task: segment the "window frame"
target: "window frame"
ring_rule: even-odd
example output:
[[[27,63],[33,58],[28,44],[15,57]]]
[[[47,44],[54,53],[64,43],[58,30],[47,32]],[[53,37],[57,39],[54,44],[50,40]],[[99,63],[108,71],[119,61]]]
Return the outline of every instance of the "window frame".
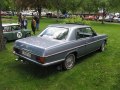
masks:
[[[93,30],[91,27],[84,27],[82,28],[78,28],[75,30],[75,34],[76,40],[84,39],[84,38],[93,37],[97,35]],[[82,30],[83,37],[81,38],[77,38],[77,32],[78,30]],[[84,29],[86,29],[89,28],[91,32],[91,34],[90,36],[88,32],[88,34],[89,35],[85,37],[85,33],[87,35],[87,33],[84,32]]]

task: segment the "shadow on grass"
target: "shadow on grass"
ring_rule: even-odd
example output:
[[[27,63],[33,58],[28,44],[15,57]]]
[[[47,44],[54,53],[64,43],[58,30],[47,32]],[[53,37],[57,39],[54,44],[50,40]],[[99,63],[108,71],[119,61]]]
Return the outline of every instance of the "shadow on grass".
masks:
[[[42,78],[42,79],[53,75],[57,73],[58,72],[57,67],[57,65],[55,65],[44,67],[34,64],[31,63],[27,64],[18,64],[14,67],[17,69],[18,73],[21,73],[19,74],[24,73],[27,75],[31,75],[30,76],[38,78]],[[22,62],[17,62],[20,63]]]

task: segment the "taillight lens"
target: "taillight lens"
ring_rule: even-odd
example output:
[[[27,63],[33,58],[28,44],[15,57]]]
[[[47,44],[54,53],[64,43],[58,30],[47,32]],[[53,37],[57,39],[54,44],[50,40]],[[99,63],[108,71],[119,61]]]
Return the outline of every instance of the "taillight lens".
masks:
[[[37,57],[36,60],[41,63],[44,64],[45,62],[45,57]]]

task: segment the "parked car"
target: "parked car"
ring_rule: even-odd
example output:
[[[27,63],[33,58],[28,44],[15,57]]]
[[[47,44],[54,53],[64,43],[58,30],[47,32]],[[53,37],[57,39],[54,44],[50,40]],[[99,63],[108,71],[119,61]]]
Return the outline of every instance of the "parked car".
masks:
[[[101,21],[103,20],[103,17],[101,16],[99,16],[98,20]]]
[[[8,14],[4,11],[1,11],[1,16],[6,16]]]
[[[108,22],[113,22],[113,16],[109,15],[108,14],[105,18],[105,21]]]
[[[120,17],[117,17],[117,16],[113,18],[113,22],[120,22]]]
[[[26,11],[22,12],[21,11],[22,15],[27,16],[32,16],[33,12],[24,12]]]
[[[72,24],[53,24],[55,25],[50,25],[42,32],[36,37],[30,37],[22,39],[16,41],[14,45],[14,54],[18,56],[18,59],[16,60],[30,61],[37,64],[44,66],[53,65],[51,64],[61,63],[64,69],[68,70],[69,69],[73,68],[73,67],[75,64],[76,59],[83,56],[88,54],[94,51],[99,50],[104,51],[106,43],[107,43],[107,35],[104,34],[100,35],[95,32],[91,27],[86,25]]]
[[[15,13],[11,11],[10,11],[6,11],[6,12],[8,16],[11,16]]]
[[[51,13],[53,12],[47,12],[46,15],[46,17],[51,18],[53,17],[51,16],[55,16]]]
[[[14,40],[27,37],[31,35],[31,31],[27,29],[21,29],[19,24],[15,23],[11,23],[13,24],[2,24],[3,28],[4,41],[6,42],[12,40]]]
[[[88,20],[96,20],[97,19],[96,16],[89,15],[91,16],[85,16],[85,18],[83,19]]]

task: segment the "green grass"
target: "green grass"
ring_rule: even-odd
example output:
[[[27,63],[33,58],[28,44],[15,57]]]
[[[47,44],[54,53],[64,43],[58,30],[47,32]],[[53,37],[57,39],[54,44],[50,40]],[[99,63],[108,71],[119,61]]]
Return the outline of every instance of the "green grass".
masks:
[[[96,52],[84,57],[79,59],[73,69],[68,71],[57,71],[55,66],[51,66],[49,67],[43,68],[34,64],[26,65],[22,64],[19,62],[15,61],[16,57],[12,54],[12,50],[14,42],[15,41],[7,43],[6,50],[0,52],[0,90],[120,90],[120,38],[119,40],[120,32],[120,25],[118,24],[103,24],[92,22],[91,26],[99,33],[102,34],[104,33],[108,35],[108,43],[105,52],[99,53],[101,52]],[[49,19],[43,18],[41,21],[41,26],[40,24],[41,30],[36,32],[38,33],[37,34],[41,31],[48,25],[53,23],[57,23],[55,19]],[[29,30],[30,28],[30,20],[29,22]],[[17,20],[13,20],[14,23]],[[62,22],[61,20],[60,23]]]

